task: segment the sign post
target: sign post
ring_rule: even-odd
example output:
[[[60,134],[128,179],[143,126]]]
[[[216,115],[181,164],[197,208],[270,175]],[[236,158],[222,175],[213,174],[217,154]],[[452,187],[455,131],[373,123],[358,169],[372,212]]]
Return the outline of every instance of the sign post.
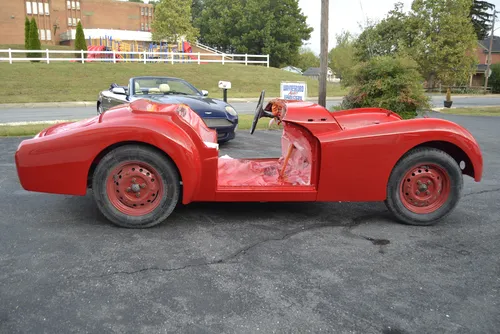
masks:
[[[289,100],[302,101],[306,101],[307,97],[307,82],[281,82],[280,91],[280,95],[281,99]]]

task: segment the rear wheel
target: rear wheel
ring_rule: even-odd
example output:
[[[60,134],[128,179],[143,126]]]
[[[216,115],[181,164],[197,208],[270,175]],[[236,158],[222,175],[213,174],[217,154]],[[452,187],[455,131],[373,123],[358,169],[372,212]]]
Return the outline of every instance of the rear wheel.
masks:
[[[419,148],[411,151],[400,160],[392,172],[388,183],[386,205],[391,212],[400,222],[412,225],[433,225],[446,216],[455,208],[460,199],[463,186],[463,178],[461,169],[455,160],[448,154],[440,150],[432,148]]]
[[[180,188],[180,181],[176,168],[172,162],[154,149],[138,145],[127,145],[115,149],[105,155],[96,168],[92,183],[94,198],[99,209],[105,217],[118,226],[130,228],[147,228],[159,224],[169,216],[176,206],[179,198]]]

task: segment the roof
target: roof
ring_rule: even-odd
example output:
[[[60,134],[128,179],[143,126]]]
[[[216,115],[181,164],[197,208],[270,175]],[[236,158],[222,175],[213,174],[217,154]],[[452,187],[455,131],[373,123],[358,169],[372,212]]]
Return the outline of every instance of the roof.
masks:
[[[303,71],[301,69],[294,66],[289,66],[291,65],[281,68],[283,69],[288,69],[286,68],[290,69],[295,70],[299,72]]]
[[[500,53],[500,37],[498,36],[494,36],[493,38],[492,53]],[[490,38],[489,36],[483,40],[479,41],[478,42],[482,48],[483,48],[485,53],[487,53],[489,49],[490,43]]]

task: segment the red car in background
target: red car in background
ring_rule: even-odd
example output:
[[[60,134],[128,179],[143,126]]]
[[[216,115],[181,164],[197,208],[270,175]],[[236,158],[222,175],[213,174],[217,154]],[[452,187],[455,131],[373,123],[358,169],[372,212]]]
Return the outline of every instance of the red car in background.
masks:
[[[88,188],[92,189],[96,204],[104,216],[116,225],[132,228],[147,228],[165,221],[179,203],[204,202],[283,202],[384,201],[397,220],[403,223],[417,225],[432,225],[453,211],[460,200],[464,174],[478,182],[482,179],[483,165],[481,150],[474,138],[466,129],[450,121],[428,118],[404,120],[389,110],[374,108],[346,110],[333,113],[315,103],[272,100],[264,107],[264,91],[259,100],[251,130],[252,135],[260,118],[268,116],[284,126],[281,139],[282,154],[278,157],[263,159],[259,158],[235,159],[220,155],[216,132],[208,127],[194,111],[184,104],[161,104],[145,98],[114,108],[98,116],[82,121],[54,125],[20,144],[15,156],[18,175],[23,188],[30,191],[74,195],[86,195]]]

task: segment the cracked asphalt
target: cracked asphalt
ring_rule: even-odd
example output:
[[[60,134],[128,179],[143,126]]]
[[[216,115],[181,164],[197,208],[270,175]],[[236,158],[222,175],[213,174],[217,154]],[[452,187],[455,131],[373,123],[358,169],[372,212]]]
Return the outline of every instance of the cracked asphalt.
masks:
[[[314,332],[363,333],[494,333],[500,326],[500,149],[498,137],[500,118],[445,116],[433,113],[431,117],[443,117],[464,125],[476,136],[482,148],[485,161],[484,180],[479,184],[465,177],[465,196],[453,214],[439,224],[431,227],[414,227],[396,223],[381,203],[196,203],[177,209],[168,221],[155,229],[131,230],[114,227],[103,218],[94,204],[91,191],[84,197],[30,193],[21,189],[16,174],[13,155],[21,138],[0,138],[0,228],[0,333],[65,333],[72,332],[107,333],[149,333],[178,332],[201,333],[301,333]],[[222,146],[222,153],[237,157],[264,157],[279,154],[279,133],[258,131],[252,136],[239,132],[237,140]]]

